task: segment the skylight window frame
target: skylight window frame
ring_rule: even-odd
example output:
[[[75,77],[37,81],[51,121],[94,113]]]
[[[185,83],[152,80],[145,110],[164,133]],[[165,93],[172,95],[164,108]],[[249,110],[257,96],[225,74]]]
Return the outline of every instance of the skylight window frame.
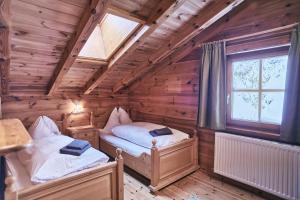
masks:
[[[145,25],[147,20],[142,17],[119,9],[112,6],[111,6],[106,9],[105,15],[101,21],[97,26],[101,26],[101,24],[105,21],[106,17],[110,14],[116,16],[138,23],[136,27],[127,35],[125,39],[123,39],[121,43],[106,57],[108,58],[102,58],[104,59],[99,58],[84,56],[78,56],[78,59],[84,59],[97,61],[101,61],[109,63],[114,57],[126,44],[130,42],[131,38],[132,38],[140,32]]]

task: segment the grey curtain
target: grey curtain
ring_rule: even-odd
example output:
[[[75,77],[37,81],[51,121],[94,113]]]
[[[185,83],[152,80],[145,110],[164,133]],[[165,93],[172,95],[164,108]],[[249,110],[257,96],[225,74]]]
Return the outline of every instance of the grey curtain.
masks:
[[[214,43],[204,44],[202,48],[202,63],[200,67],[199,74],[199,99],[198,110],[197,123],[198,127],[202,127],[214,129],[219,130],[225,129],[226,121],[226,79],[225,42],[212,42]]]
[[[300,24],[292,31],[291,45],[289,50],[288,59],[287,71],[286,80],[286,90],[284,100],[283,112],[281,128],[281,132],[280,136],[282,141],[295,144],[300,144]]]

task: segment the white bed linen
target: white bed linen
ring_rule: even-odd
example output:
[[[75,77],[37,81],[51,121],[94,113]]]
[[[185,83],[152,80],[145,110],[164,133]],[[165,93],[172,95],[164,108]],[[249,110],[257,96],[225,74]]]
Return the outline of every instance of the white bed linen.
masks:
[[[151,149],[152,145],[152,139],[156,139],[157,143],[156,146],[159,147],[163,147],[177,143],[181,141],[189,138],[189,135],[185,133],[175,129],[170,128],[173,134],[171,135],[166,135],[154,137],[149,134],[149,131],[156,129],[160,129],[166,127],[164,126],[152,123],[144,122],[135,122],[133,123],[116,126],[112,130],[113,135],[136,144],[140,146],[145,147],[149,149]]]
[[[105,134],[101,134],[100,136],[102,140],[103,140],[109,143],[113,146],[119,148],[120,148],[125,152],[135,157],[139,157],[143,155],[143,154],[150,155],[151,155],[151,150],[147,148],[137,145],[121,138],[111,135]]]
[[[80,156],[75,156],[63,154],[58,153],[60,149],[75,140],[69,137],[61,135],[56,135],[48,137],[34,141],[32,146],[18,152],[18,158],[25,167],[27,171],[31,178],[31,182],[35,184],[41,183],[67,175],[85,169],[90,168],[99,164],[108,162],[109,158],[103,153],[91,147]]]

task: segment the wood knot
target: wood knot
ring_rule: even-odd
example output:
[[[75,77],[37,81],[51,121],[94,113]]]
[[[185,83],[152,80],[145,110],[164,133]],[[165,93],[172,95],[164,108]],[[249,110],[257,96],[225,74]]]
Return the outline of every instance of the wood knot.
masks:
[[[91,11],[91,14],[94,15],[96,14],[96,9],[94,7]]]
[[[293,4],[290,3],[286,4],[285,8],[286,7],[291,7],[292,5]]]

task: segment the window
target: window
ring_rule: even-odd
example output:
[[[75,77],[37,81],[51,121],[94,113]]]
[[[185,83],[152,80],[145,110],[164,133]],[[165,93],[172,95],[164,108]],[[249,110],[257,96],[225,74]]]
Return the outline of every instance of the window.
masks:
[[[285,84],[287,65],[287,52],[273,53],[256,53],[256,56],[249,56],[242,55],[229,58],[228,69],[228,91],[227,106],[228,104],[227,121],[228,125],[236,127],[249,129],[254,128],[257,130],[271,131],[278,130],[281,123],[282,117],[283,103],[285,88]]]
[[[108,60],[126,40],[138,29],[141,24],[135,21],[130,20],[110,13],[107,13],[103,19],[96,27],[83,47],[79,54],[80,57]]]

